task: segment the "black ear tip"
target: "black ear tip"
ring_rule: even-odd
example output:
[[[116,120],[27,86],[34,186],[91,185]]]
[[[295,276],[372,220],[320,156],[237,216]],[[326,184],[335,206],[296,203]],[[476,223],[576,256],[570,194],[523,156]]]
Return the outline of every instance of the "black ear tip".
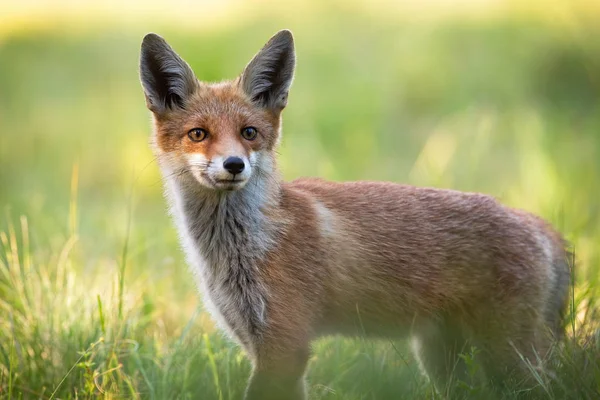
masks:
[[[283,29],[285,30],[281,30],[274,35],[271,40],[274,42],[278,42],[283,44],[292,45],[293,45],[294,41],[293,35],[291,31],[287,29]]]
[[[163,45],[167,42],[162,38],[162,37],[154,33],[149,33],[144,36],[144,37],[142,41],[142,49],[146,49]]]
[[[293,39],[293,35],[291,31],[292,30],[287,29],[283,29],[276,33],[278,34],[275,35],[280,36],[280,35],[288,38]]]

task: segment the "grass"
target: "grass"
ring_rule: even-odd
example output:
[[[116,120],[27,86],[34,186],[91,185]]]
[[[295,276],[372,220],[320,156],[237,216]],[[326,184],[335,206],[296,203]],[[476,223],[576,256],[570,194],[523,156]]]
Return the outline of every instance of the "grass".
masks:
[[[137,78],[137,58],[142,34],[157,27],[109,25],[82,30],[63,29],[5,34],[0,43],[0,240],[0,399],[236,399],[241,397],[250,366],[237,347],[216,331],[200,303],[166,212],[157,167],[148,146],[149,118]],[[538,386],[527,393],[505,393],[502,398],[591,399],[600,397],[600,352],[598,341],[598,279],[600,275],[600,71],[600,46],[588,37],[597,37],[598,29],[585,17],[566,27],[529,14],[478,20],[460,18],[413,21],[409,18],[366,21],[364,14],[324,7],[301,17],[283,17],[276,22],[255,17],[236,25],[199,32],[165,27],[161,32],[206,81],[233,77],[276,29],[289,26],[297,35],[298,69],[285,119],[281,166],[287,179],[314,174],[329,179],[378,179],[491,193],[510,205],[531,210],[552,222],[574,245],[577,261],[566,339],[557,351],[555,374],[537,376]],[[355,399],[442,398],[421,375],[405,343],[329,338],[315,342],[309,375],[311,399]],[[451,398],[490,398],[486,388],[458,381],[445,390]],[[465,353],[476,375],[476,349]]]

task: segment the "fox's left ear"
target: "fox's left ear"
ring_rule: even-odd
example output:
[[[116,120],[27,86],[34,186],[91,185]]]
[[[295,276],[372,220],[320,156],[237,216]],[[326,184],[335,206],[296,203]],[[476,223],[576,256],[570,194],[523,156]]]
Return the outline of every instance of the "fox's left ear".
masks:
[[[246,94],[256,103],[263,107],[279,112],[286,106],[289,89],[293,79],[295,64],[295,53],[292,33],[288,30],[282,30],[272,37],[267,43],[250,62],[245,69],[241,78],[241,85]]]

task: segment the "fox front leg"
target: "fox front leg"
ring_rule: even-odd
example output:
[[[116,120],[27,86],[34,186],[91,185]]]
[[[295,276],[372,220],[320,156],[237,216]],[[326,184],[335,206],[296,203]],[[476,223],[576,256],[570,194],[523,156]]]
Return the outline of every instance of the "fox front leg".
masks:
[[[261,351],[253,363],[253,370],[246,391],[245,400],[307,400],[305,378],[305,374],[309,356],[308,345],[299,349],[290,351],[289,349],[283,354],[275,354],[271,351]]]

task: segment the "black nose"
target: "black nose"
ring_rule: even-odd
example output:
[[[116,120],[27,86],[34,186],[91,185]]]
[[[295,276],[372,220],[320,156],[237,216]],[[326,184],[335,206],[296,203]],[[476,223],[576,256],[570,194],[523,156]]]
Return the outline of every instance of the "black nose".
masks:
[[[224,161],[223,166],[226,170],[232,174],[237,174],[241,173],[244,169],[244,166],[245,168],[244,162],[241,158],[237,157],[229,157]]]

